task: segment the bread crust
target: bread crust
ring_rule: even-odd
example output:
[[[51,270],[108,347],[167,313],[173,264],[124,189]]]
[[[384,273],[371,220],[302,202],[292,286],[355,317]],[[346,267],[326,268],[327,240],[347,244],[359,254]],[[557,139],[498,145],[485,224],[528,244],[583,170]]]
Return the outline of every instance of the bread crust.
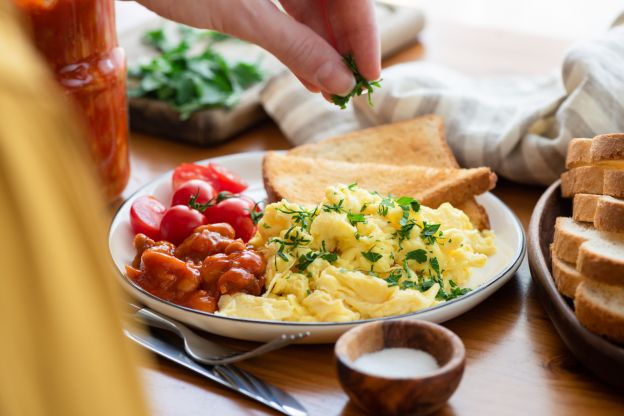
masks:
[[[624,233],[624,200],[614,198],[607,196],[602,196],[597,203],[594,218],[594,226],[598,229],[604,231],[618,233]]]
[[[496,176],[487,168],[461,169],[447,169],[412,166],[395,166],[365,163],[356,163],[299,157],[268,152],[263,162],[263,177],[267,193],[272,201],[284,198],[293,202],[307,204],[315,204],[323,200],[325,187],[339,183],[358,183],[361,187],[385,194],[412,196],[419,199],[422,204],[435,208],[445,201],[457,206],[466,201],[474,195],[485,192],[495,186]]]
[[[561,294],[574,300],[576,289],[577,291],[578,286],[585,278],[575,269],[573,264],[568,263],[558,258],[557,257],[554,252],[553,245],[551,245],[552,263],[553,277],[558,290]]]
[[[624,343],[624,314],[605,301],[605,297],[611,292],[617,291],[617,294],[611,293],[611,295],[619,296],[621,300],[624,299],[624,294],[620,289],[598,284],[589,280],[585,280],[579,286],[576,292],[575,301],[575,309],[578,320],[588,329],[593,332],[620,343]]]
[[[576,269],[582,274],[596,281],[602,282],[606,284],[624,286],[624,256],[611,255],[607,255],[604,248],[606,244],[599,244],[591,240],[584,243],[580,246],[577,260]],[[620,244],[624,244],[623,240]]]
[[[563,198],[570,198],[579,193],[609,195],[618,198],[624,197],[624,170],[611,169],[595,166],[582,166],[564,172],[561,176],[561,189]]]
[[[621,169],[624,168],[624,133],[616,133],[614,134],[605,134],[596,136],[592,139],[582,138],[574,139],[569,143],[566,161],[566,168],[570,169],[590,165],[615,168]]]
[[[576,265],[579,251],[582,244],[590,238],[583,234],[577,233],[575,229],[569,229],[570,225],[566,223],[572,219],[564,217],[558,217],[556,220],[553,244],[553,249],[556,257],[569,263]],[[583,228],[588,228],[587,226],[583,226]]]
[[[573,213],[572,218],[576,221],[593,223],[595,217],[597,205],[599,200],[602,196],[593,194],[575,194],[573,202]]]

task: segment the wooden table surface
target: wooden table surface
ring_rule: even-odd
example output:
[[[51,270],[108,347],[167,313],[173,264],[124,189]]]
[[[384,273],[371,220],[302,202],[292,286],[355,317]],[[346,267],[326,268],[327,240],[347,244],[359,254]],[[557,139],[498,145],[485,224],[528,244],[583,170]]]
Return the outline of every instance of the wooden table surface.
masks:
[[[440,414],[548,415],[555,414],[624,414],[624,394],[602,383],[578,363],[562,343],[539,303],[525,262],[515,277],[493,296],[466,314],[444,324],[460,336],[467,349],[467,368],[459,388]],[[452,25],[443,21],[430,21],[421,44],[416,44],[386,61],[386,65],[417,59],[424,59],[450,65],[471,74],[486,75],[507,73],[538,74],[557,67],[568,45],[567,41]],[[332,345],[293,346],[241,364],[245,369],[293,394],[308,410],[311,415],[360,414],[340,388],[335,371]],[[272,411],[163,360],[156,360],[142,369],[149,403],[155,415],[271,415]],[[124,196],[159,174],[183,162],[247,151],[289,148],[289,144],[273,122],[267,121],[223,145],[206,149],[192,147],[134,134],[131,139],[132,178]],[[534,206],[544,188],[520,185],[501,180],[494,191],[519,217],[526,229]]]

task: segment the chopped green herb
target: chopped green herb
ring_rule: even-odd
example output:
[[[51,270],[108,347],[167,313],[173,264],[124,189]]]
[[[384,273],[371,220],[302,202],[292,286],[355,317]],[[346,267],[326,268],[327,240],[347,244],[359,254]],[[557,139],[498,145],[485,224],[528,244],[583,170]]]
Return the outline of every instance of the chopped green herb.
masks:
[[[286,262],[289,261],[289,257],[280,249],[281,250],[278,250],[277,254],[282,260]]]
[[[303,229],[309,230],[310,225],[313,219],[318,213],[317,208],[313,210],[307,210],[301,207],[299,210],[288,208],[277,208],[278,211],[291,216],[296,224],[300,225]]]
[[[399,280],[402,278],[403,274],[401,270],[399,269],[394,269],[385,280],[387,283],[389,287],[396,286],[400,285],[399,284]]]
[[[330,205],[328,204],[324,204],[322,208],[323,212],[335,212],[339,213],[344,212],[342,206],[345,200],[341,199],[338,203]]]
[[[354,190],[358,185],[357,182],[355,183],[351,183],[353,184],[348,185],[348,189],[350,190]]]
[[[352,97],[361,95],[365,90],[367,93],[369,106],[373,107],[372,99],[373,87],[381,88],[380,81],[368,81],[362,76],[357,67],[354,57],[350,54],[344,57],[344,61],[353,74],[356,82],[356,84],[350,93],[345,96],[333,95],[331,96],[332,102],[342,109],[346,109],[346,106]]]
[[[437,299],[448,301],[464,295],[470,292],[472,290],[469,288],[460,288],[453,280],[449,280],[449,284],[451,288],[449,293],[441,287],[436,296]]]
[[[432,269],[435,273],[437,277],[441,282],[441,275],[438,260],[436,257],[432,257],[429,261]]]
[[[351,212],[347,213],[347,218],[350,223],[354,226],[358,223],[366,223],[366,219],[364,214],[355,214]]]
[[[405,210],[407,207],[408,211],[410,208],[415,212],[419,212],[420,208],[420,203],[415,199],[411,197],[407,197],[405,196],[397,199],[395,202]]]
[[[377,253],[373,252],[371,247],[370,251],[365,252],[361,252],[362,256],[368,260],[369,262],[374,263],[381,259],[383,257],[382,254]]]
[[[395,206],[395,202],[391,196],[389,196],[382,199],[378,206],[378,211],[379,215],[383,216],[387,216],[389,208]]]
[[[409,252],[406,255],[406,259],[409,260],[414,260],[421,264],[426,262],[427,260],[427,253],[425,250],[421,249],[417,249]]]
[[[419,289],[421,291],[426,291],[430,289],[436,282],[432,279],[427,279],[429,280],[424,280]]]
[[[399,247],[402,248],[401,243],[405,240],[410,238],[410,235],[412,230],[416,224],[416,222],[412,220],[409,220],[403,224],[401,224],[401,228],[395,232],[394,236],[399,238]]]
[[[428,244],[434,244],[436,241],[436,237],[435,235],[438,231],[440,227],[440,224],[429,224],[425,222],[423,222],[423,228],[421,232],[421,238]]]

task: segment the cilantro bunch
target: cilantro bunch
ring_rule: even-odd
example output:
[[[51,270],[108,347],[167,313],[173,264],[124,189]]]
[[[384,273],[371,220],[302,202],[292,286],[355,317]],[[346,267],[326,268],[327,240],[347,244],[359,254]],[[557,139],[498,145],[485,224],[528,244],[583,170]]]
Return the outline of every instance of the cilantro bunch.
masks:
[[[204,31],[182,26],[178,28],[179,37],[174,37],[163,28],[147,32],[144,37],[144,41],[161,53],[148,62],[135,66],[129,70],[129,77],[136,80],[136,85],[128,90],[129,97],[145,97],[157,99],[166,102],[179,113],[181,120],[186,120],[196,111],[209,108],[230,108],[236,104],[245,90],[263,79],[263,74],[257,64],[242,62],[231,64],[226,61],[223,56],[213,49],[214,43],[228,39],[228,36],[212,31]]]
[[[352,72],[357,83],[350,93],[344,96],[334,95],[331,96],[332,102],[342,109],[346,109],[346,106],[352,97],[362,95],[366,90],[369,106],[373,107],[372,98],[372,94],[374,91],[373,87],[381,88],[380,81],[382,80],[374,81],[370,81],[364,78],[358,69],[354,57],[350,54],[344,57],[345,63]]]

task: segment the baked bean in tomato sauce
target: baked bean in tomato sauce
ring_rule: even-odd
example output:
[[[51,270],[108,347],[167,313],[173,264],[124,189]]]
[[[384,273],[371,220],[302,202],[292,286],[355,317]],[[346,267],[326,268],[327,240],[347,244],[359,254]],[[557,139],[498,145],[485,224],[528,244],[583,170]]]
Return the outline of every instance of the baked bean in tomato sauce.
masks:
[[[134,243],[137,253],[132,265],[126,266],[127,276],[145,290],[162,299],[184,306],[212,313],[217,310],[219,297],[224,294],[245,293],[258,296],[262,293],[265,282],[264,275],[266,264],[262,255],[253,249],[249,249],[241,239],[234,239],[235,231],[228,223],[201,225],[178,246],[166,241],[155,241],[141,233],[135,236]]]

